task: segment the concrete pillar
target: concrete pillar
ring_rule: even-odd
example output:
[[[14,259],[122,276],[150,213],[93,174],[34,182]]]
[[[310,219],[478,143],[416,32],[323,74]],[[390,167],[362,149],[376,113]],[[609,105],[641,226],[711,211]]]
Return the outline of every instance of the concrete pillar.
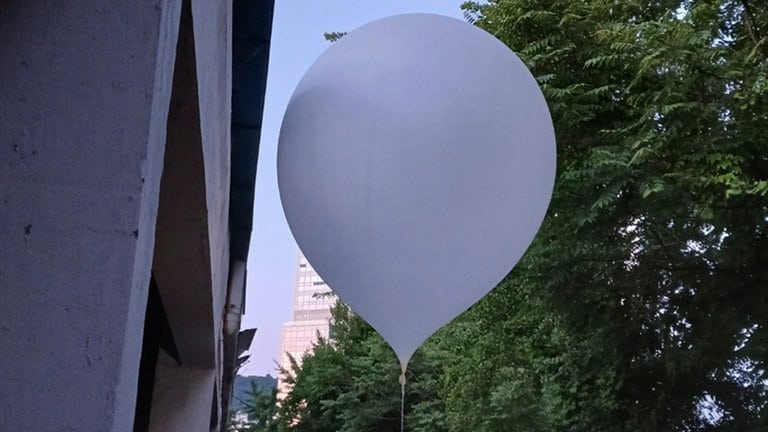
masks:
[[[227,288],[229,261],[228,224],[230,163],[231,67],[231,3],[226,1],[188,1],[183,5],[170,115],[168,119],[168,138],[162,183],[153,270],[169,321],[182,365],[203,368],[213,368],[221,364],[221,349],[222,319]]]
[[[168,109],[180,10],[180,0],[160,0],[144,2],[69,0],[4,0],[0,6],[0,231],[0,411],[0,430],[91,431],[132,431],[143,320],[151,266]]]
[[[215,370],[179,366],[166,352],[160,351],[155,378],[155,390],[153,394],[149,428],[149,432],[167,432],[171,431],[196,432],[210,432],[212,400],[214,394]]]
[[[211,404],[216,406],[216,414],[221,415],[221,395],[212,393],[214,388],[222,389],[222,326],[229,268],[229,207],[230,163],[232,6],[230,1],[184,0],[182,9],[170,112],[168,119],[168,136],[161,189],[153,267],[153,272],[170,326],[182,371],[210,370],[216,385],[204,388],[208,403],[206,426],[210,424]],[[168,420],[160,430],[184,430],[188,429],[169,429],[170,425],[180,425],[171,413],[164,413],[162,418]],[[180,388],[162,389],[163,383],[156,380],[155,389],[163,394],[167,391],[178,399]],[[155,418],[158,408],[153,404],[151,418]],[[201,391],[197,386],[186,391]],[[179,418],[189,417],[183,411]],[[189,399],[201,396],[189,394]]]
[[[198,92],[194,35],[192,29],[192,19],[189,1],[183,1],[170,111],[168,118],[168,131],[156,234],[153,270],[182,365],[203,368],[215,368],[215,353],[216,337],[214,323],[217,317],[212,305],[212,285],[210,255],[211,248],[209,230],[214,228],[209,223],[206,190],[205,163],[201,138],[200,103]]]

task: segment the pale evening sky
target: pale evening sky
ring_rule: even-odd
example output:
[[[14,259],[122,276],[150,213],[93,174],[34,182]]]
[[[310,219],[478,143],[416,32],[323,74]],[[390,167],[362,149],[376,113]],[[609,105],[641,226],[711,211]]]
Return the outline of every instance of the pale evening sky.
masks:
[[[323,39],[323,32],[350,31],[368,22],[384,17],[403,13],[424,12],[462,18],[461,0],[388,0],[380,1],[344,0],[277,0],[275,8],[268,79],[255,194],[254,224],[248,266],[246,312],[241,328],[258,328],[251,350],[251,359],[239,373],[246,375],[276,375],[276,360],[279,356],[282,323],[290,319],[297,254],[297,248],[284,217],[279,198],[276,175],[276,154],[279,129],[285,109],[294,89],[307,69],[330,44]]]

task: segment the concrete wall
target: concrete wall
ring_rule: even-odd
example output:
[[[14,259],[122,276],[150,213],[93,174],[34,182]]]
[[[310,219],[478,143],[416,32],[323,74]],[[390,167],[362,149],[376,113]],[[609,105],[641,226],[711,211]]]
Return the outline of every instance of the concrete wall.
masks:
[[[66,0],[10,0],[0,3],[0,280],[0,430],[87,431],[132,431],[150,272],[154,277],[178,361],[161,352],[151,371],[142,382],[152,392],[149,431],[208,431],[215,420],[225,417],[222,372],[231,368],[223,357],[223,335],[230,263],[229,209],[231,168],[232,2],[225,0],[157,0],[145,2]]]
[[[174,87],[168,124],[168,138],[161,192],[153,270],[179,355],[180,364],[157,369],[176,377],[196,377],[205,371],[214,371],[210,385],[206,390],[202,384],[195,385],[195,392],[205,391],[209,417],[212,396],[221,404],[222,397],[213,390],[222,388],[222,338],[224,310],[229,272],[229,219],[231,76],[231,2],[184,1],[182,10]],[[186,410],[198,410],[197,404],[191,404],[174,413],[182,419],[199,413]],[[165,389],[159,374],[156,395],[175,394],[178,390]],[[164,423],[153,419],[151,430],[169,430],[155,427]],[[225,412],[219,411],[218,416],[226,416]]]
[[[210,428],[212,393],[216,374],[215,370],[180,367],[169,357],[161,352],[157,368],[155,383],[156,390],[153,396],[149,430],[160,432],[176,431],[183,432],[209,432]]]
[[[231,145],[232,79],[232,1],[192,0],[192,10],[197,64],[198,92],[200,99],[201,139],[205,163],[206,195],[208,206],[209,234],[210,243],[214,310],[221,314],[225,306],[230,263],[229,246],[229,205]],[[222,314],[216,321],[215,331],[218,336],[222,333]],[[220,350],[218,360],[222,361]]]
[[[168,133],[165,163],[161,188],[153,271],[165,308],[182,365],[213,369],[216,363],[216,339],[215,328],[216,314],[213,307],[213,294],[210,231],[216,229],[208,221],[208,210],[206,170],[201,133],[200,99],[198,93],[195,50],[196,40],[193,30],[190,2],[185,2],[182,11],[170,113],[168,119]]]
[[[1,430],[89,431],[132,431],[142,324],[151,264],[168,107],[180,9],[180,0],[142,2],[69,0],[5,0],[0,6],[0,245],[0,420]]]
[[[205,0],[184,2],[175,80],[168,126],[168,151],[162,187],[154,270],[166,307],[183,363],[198,367],[211,367],[221,360],[215,340],[222,332],[221,324],[229,267],[229,234],[228,230],[230,169],[231,63],[231,3]]]

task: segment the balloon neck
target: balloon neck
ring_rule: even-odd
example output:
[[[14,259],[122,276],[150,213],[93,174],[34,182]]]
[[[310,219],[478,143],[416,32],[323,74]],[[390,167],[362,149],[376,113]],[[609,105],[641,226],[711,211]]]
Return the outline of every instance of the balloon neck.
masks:
[[[402,385],[400,386],[405,386],[406,381],[405,370],[402,370],[402,372],[399,378],[399,383]]]

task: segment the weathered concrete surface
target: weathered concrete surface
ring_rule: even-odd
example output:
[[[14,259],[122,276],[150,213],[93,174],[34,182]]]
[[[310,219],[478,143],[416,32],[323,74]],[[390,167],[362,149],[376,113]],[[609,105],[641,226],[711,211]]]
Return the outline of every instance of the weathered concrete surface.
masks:
[[[205,164],[206,188],[206,197],[208,204],[209,235],[210,241],[213,294],[213,308],[217,315],[215,333],[220,336],[222,332],[223,313],[226,300],[230,264],[229,245],[229,196],[231,172],[230,161],[231,144],[232,44],[232,1],[192,0],[192,10],[197,64],[198,90],[200,102],[201,132]],[[220,365],[222,354],[219,350],[217,359]]]
[[[212,304],[215,318],[213,331],[217,338],[216,349],[216,364],[220,366],[216,379],[216,389],[222,389],[223,352],[223,344],[220,339],[223,334],[223,320],[228,288],[230,263],[229,226],[231,162],[232,60],[232,1],[191,0],[197,64],[198,92],[200,100],[201,133],[205,163],[206,191],[208,206],[210,257],[212,288]],[[217,394],[219,406],[224,398]],[[227,416],[225,411],[218,416]]]
[[[161,200],[154,260],[154,272],[183,367],[212,368],[221,364],[221,342],[223,311],[226,294],[229,263],[228,209],[230,165],[231,43],[231,2],[191,1],[183,4],[174,89],[168,125],[168,144],[161,191]]]
[[[180,0],[142,2],[69,0],[8,1],[0,6],[0,242],[0,422],[3,430],[88,431],[132,431],[142,327],[154,240],[154,231],[180,7]]]
[[[153,270],[182,365],[203,368],[215,368],[215,336],[214,329],[215,314],[212,305],[212,293],[209,231],[203,152],[200,135],[200,105],[198,96],[190,2],[185,2],[182,9],[179,39],[170,112],[168,119],[168,132],[164,171],[161,186]]]
[[[174,431],[185,432],[210,432],[211,405],[214,388],[216,370],[181,367],[171,358],[161,350],[155,378],[155,391],[153,395],[149,431],[166,432]]]

